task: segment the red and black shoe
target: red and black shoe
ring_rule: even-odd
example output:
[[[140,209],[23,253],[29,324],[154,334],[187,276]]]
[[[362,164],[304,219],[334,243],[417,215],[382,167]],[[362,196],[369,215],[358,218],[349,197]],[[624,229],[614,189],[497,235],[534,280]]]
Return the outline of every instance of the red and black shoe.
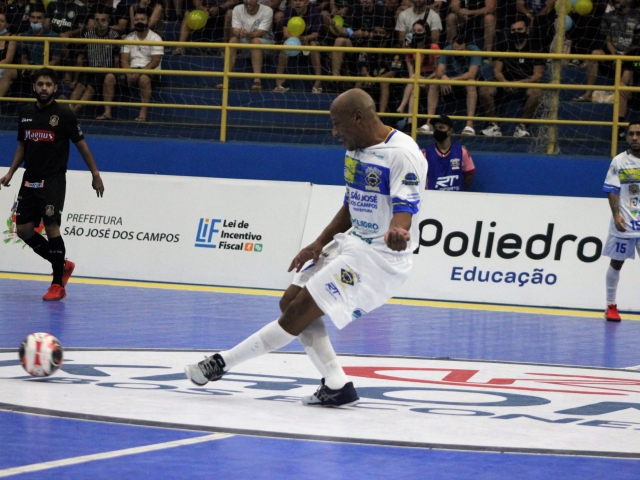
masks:
[[[65,265],[63,271],[62,280],[62,284],[65,288],[75,268],[75,263],[68,260],[65,260]]]
[[[606,320],[609,321],[616,322],[620,322],[621,318],[618,312],[616,304],[612,304],[608,305],[604,315]]]
[[[58,284],[52,284],[49,288],[46,294],[42,297],[44,301],[59,301],[66,297],[66,292],[64,287]]]

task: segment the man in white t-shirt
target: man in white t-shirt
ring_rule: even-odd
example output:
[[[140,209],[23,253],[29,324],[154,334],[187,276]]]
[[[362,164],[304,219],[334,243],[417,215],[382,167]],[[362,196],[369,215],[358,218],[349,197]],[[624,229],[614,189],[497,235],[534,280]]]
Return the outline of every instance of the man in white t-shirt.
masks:
[[[612,214],[607,240],[604,248],[603,255],[611,258],[610,265],[606,274],[606,291],[607,307],[605,313],[606,321],[621,321],[617,308],[616,294],[621,269],[626,259],[634,259],[636,250],[640,253],[640,122],[631,122],[627,128],[626,137],[629,149],[613,158],[602,190],[608,194],[608,199]]]
[[[429,26],[431,30],[431,43],[438,43],[439,34],[442,29],[442,23],[439,14],[432,9],[428,8],[426,0],[413,0],[413,7],[401,12],[398,16],[395,29],[398,42],[403,47],[405,43],[405,38],[408,33],[412,33],[412,29],[415,22],[426,18],[426,22]]]
[[[354,405],[359,399],[356,390],[345,374],[329,340],[322,316],[326,314],[340,329],[382,305],[398,291],[411,272],[413,252],[419,244],[419,226],[417,220],[425,189],[427,163],[417,144],[408,136],[383,124],[377,115],[373,99],[362,89],[351,89],[336,98],[330,108],[334,136],[339,139],[347,150],[344,169],[346,189],[343,205],[317,239],[298,253],[288,269],[298,272],[280,302],[283,312],[281,316],[233,348],[216,354],[199,363],[186,366],[185,373],[192,382],[200,386],[220,379],[230,369],[247,360],[281,348],[298,338],[314,365],[323,376],[321,384],[316,393],[301,398],[303,405],[335,407]]]
[[[133,43],[124,46],[121,53],[121,67],[127,69],[134,69],[161,70],[161,63],[164,52],[164,47],[160,45],[156,46],[137,45]],[[135,13],[134,18],[134,31],[125,37],[124,40],[129,40],[134,42],[138,41],[161,42],[162,40],[160,36],[148,28],[148,17],[144,8],[138,8]],[[152,88],[152,82],[150,77],[146,74],[127,73],[126,76],[128,85],[139,88],[142,103],[149,103],[151,100]],[[139,114],[135,121],[139,122],[147,122],[147,117],[148,107],[142,106]]]
[[[259,0],[244,0],[242,5],[238,5],[233,9],[232,18],[232,35],[228,43],[261,44],[270,44],[274,43],[271,30],[273,19],[273,9],[259,3]],[[263,59],[263,51],[259,49],[250,50],[253,73],[258,74],[262,73]],[[230,52],[230,69],[233,71],[237,57],[237,49],[231,47]],[[251,90],[262,90],[262,83],[260,78],[255,78]],[[223,88],[222,82],[215,87],[219,89]]]

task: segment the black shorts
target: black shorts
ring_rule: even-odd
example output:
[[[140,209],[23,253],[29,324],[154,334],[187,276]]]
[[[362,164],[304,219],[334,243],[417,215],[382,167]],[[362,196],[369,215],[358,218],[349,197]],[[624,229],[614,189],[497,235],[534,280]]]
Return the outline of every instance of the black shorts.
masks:
[[[496,105],[513,101],[522,101],[526,100],[526,94],[527,88],[514,88],[514,91],[510,93],[506,91],[506,87],[496,87],[496,94],[494,98],[494,101]]]
[[[467,95],[467,87],[460,85],[456,86],[452,86],[452,91],[448,94],[443,96],[443,99],[450,101],[456,101],[466,99]]]
[[[107,73],[82,73],[79,78],[79,83],[85,86],[91,86],[97,92],[102,92],[102,87],[104,83]]]
[[[64,205],[66,189],[66,178],[64,173],[54,175],[41,179],[28,179],[24,178],[18,195],[16,215],[16,223],[19,225],[33,222],[38,225],[42,219],[44,225],[50,225],[54,224],[61,225],[62,212]]]

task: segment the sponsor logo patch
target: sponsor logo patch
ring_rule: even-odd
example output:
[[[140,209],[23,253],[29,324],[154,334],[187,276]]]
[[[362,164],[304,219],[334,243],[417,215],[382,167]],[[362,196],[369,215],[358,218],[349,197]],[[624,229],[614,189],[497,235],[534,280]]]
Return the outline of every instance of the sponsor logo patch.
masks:
[[[49,124],[54,127],[58,125],[59,123],[59,118],[57,115],[53,115],[50,117]]]

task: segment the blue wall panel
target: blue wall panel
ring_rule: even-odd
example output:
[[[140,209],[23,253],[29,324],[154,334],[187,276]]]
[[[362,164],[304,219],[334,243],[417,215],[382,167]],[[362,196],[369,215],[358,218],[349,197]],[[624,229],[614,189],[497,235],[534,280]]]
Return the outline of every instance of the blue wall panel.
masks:
[[[294,181],[341,185],[344,149],[338,146],[326,146],[252,143],[225,143],[171,139],[143,139],[131,137],[94,136],[86,138],[102,171],[267,180]],[[602,157],[575,157],[475,152],[471,151],[478,172],[471,190],[476,192],[587,197],[602,197],[601,188],[610,160]],[[15,134],[0,134],[0,166],[9,166],[16,147]],[[86,169],[76,149],[72,148],[69,169]],[[422,148],[429,143],[427,139],[418,139]]]

